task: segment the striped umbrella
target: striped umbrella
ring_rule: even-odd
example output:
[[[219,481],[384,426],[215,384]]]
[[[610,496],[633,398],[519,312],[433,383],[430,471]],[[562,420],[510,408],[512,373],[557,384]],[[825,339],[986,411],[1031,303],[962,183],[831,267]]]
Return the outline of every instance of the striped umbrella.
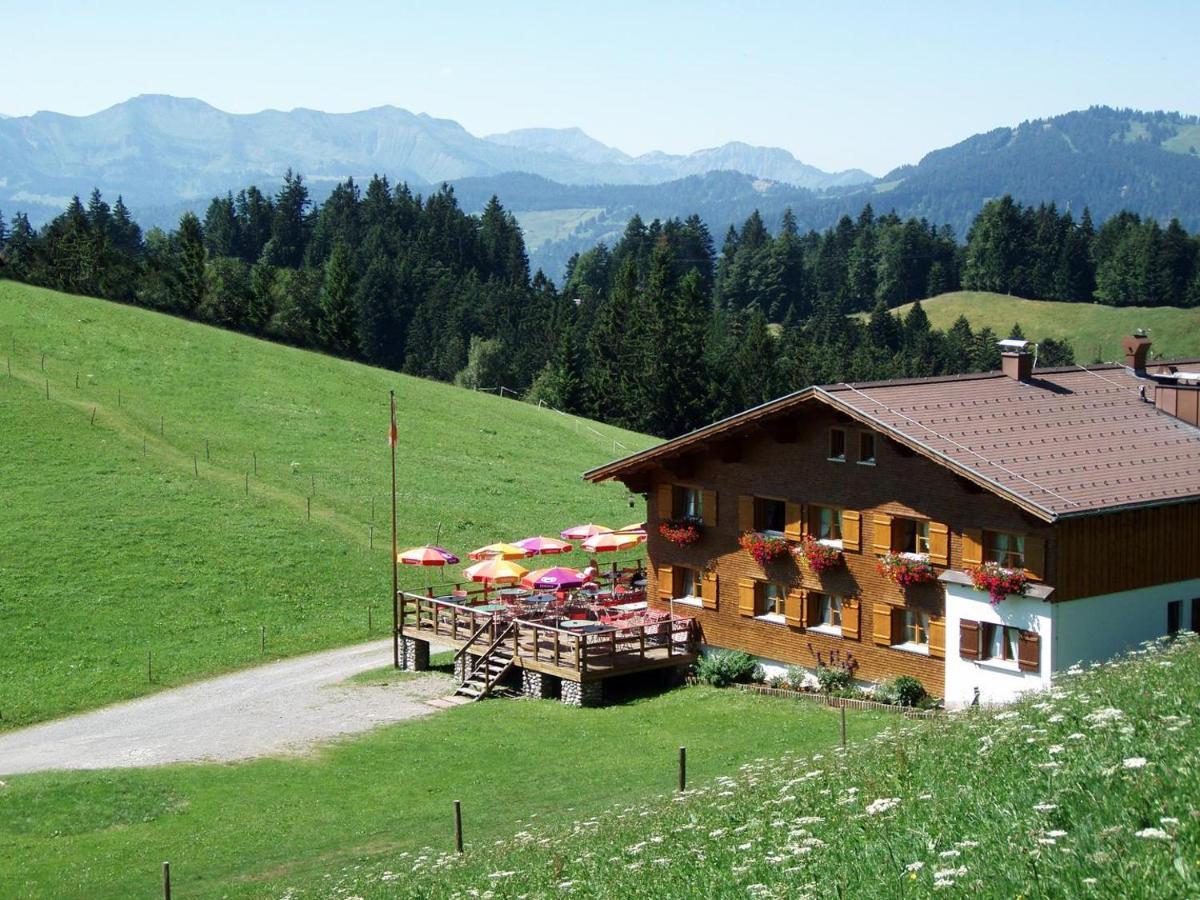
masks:
[[[581,586],[586,580],[583,573],[574,569],[563,567],[554,567],[530,571],[521,580],[522,586],[535,590],[560,590],[573,588]]]
[[[516,542],[516,546],[521,547],[534,555],[557,554],[570,552],[574,549],[572,544],[564,540],[541,536],[527,538]]]
[[[449,564],[457,564],[460,558],[444,548],[431,545],[424,546],[408,549],[398,554],[397,561],[405,565],[424,566],[443,566]]]
[[[618,532],[608,532],[594,535],[582,542],[583,549],[592,552],[614,552],[629,549],[638,545],[644,538],[633,534]]]
[[[466,568],[463,574],[472,581],[488,584],[515,583],[527,574],[528,570],[512,561],[500,559],[487,559]]]
[[[618,534],[627,535],[632,535],[638,538],[639,542],[644,542],[647,538],[644,522],[628,524],[617,531]]]
[[[512,544],[500,542],[485,546],[477,549],[468,554],[470,559],[475,560],[502,559],[506,560],[523,559],[533,555],[533,553],[523,547]]]
[[[585,540],[598,534],[612,533],[612,529],[605,526],[590,523],[582,525],[577,525],[560,532],[560,537],[566,540]]]

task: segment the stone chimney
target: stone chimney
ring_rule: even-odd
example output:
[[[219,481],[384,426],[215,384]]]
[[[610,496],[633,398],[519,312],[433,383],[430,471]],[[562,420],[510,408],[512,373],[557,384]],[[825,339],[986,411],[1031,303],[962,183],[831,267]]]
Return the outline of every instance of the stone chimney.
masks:
[[[1137,371],[1145,371],[1151,341],[1143,329],[1138,329],[1133,335],[1122,338],[1125,365]]]
[[[1032,376],[1034,358],[1029,351],[1032,344],[1028,341],[1017,339],[1008,339],[997,342],[1001,350],[1002,371],[1005,376],[1023,382],[1029,381]]]

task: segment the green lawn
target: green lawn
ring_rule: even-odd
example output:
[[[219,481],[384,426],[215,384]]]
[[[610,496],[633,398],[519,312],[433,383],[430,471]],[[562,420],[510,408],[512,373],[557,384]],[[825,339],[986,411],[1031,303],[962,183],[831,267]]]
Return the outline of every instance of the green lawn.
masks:
[[[298,876],[279,884],[302,888],[295,896],[462,897],[494,892],[495,897],[628,897],[870,898],[913,897],[1053,898],[1082,897],[1184,898],[1200,894],[1200,639],[1190,634],[1177,643],[1062,679],[1053,692],[1031,696],[1013,707],[894,726],[841,757],[838,753],[771,752],[683,801],[620,804],[599,815],[580,814],[577,828],[535,827],[527,838],[469,852],[460,859],[434,851],[423,861],[398,854],[368,865],[331,867],[329,881],[316,882]]]
[[[561,208],[563,209],[519,211],[514,212],[522,231],[527,247],[533,250],[550,241],[557,240],[570,236],[578,227],[594,219],[604,212],[604,208]]]
[[[940,329],[949,329],[960,315],[967,317],[974,330],[988,326],[1001,337],[1008,335],[1014,323],[1019,323],[1027,339],[1038,340],[1048,337],[1071,342],[1077,363],[1087,364],[1096,361],[1121,361],[1120,339],[1138,328],[1149,328],[1153,342],[1152,353],[1175,357],[1200,357],[1200,309],[1184,309],[1168,307],[1110,307],[1097,304],[1031,300],[987,292],[959,291],[920,301],[933,326]],[[893,312],[906,313],[910,306],[902,306]]]
[[[505,400],[272,344],[138,309],[0,281],[0,476],[5,506],[0,533],[0,729],[18,726],[259,661],[264,626],[268,658],[368,639],[368,605],[377,638],[390,622],[388,388],[396,389],[400,415],[399,517],[402,546],[431,541],[441,525],[441,543],[462,550],[593,520],[620,526],[643,513],[620,487],[585,485],[578,474],[620,453],[649,446],[651,439]],[[428,570],[402,570],[405,585],[419,587]],[[147,680],[147,653],[153,653],[154,684]],[[374,550],[369,548],[374,500]]]
[[[676,785],[678,746],[687,746],[690,783],[705,784],[759,757],[827,750],[839,738],[836,711],[728,690],[692,687],[601,709],[571,709],[552,701],[497,700],[472,704],[380,730],[307,759],[261,760],[249,763],[12,777],[0,791],[0,894],[28,898],[116,898],[156,896],[162,860],[170,860],[176,897],[280,897],[295,883],[305,886],[304,896],[325,897],[332,893],[326,874],[361,863],[382,871],[426,846],[451,847],[453,799],[462,799],[465,839],[472,854],[544,821],[556,825],[597,814],[613,805],[640,804]],[[850,740],[864,741],[882,725],[877,714],[851,714]]]

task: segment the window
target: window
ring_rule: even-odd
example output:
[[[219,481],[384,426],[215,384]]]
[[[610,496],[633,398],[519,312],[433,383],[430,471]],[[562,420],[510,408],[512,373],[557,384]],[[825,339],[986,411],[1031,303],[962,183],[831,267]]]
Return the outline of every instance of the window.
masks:
[[[929,540],[929,522],[895,516],[892,520],[891,537],[892,545],[891,549],[895,552],[915,553],[928,555],[930,547]]]
[[[901,636],[904,644],[927,646],[928,642],[929,614],[923,611],[905,608],[904,613],[903,624]]]
[[[703,491],[699,489],[677,485],[674,487],[673,508],[676,518],[693,519],[699,521],[703,520]]]
[[[859,433],[859,456],[858,463],[864,465],[875,465],[876,459],[876,436],[874,432],[864,431]]]
[[[844,462],[846,457],[846,433],[844,429],[840,428],[831,428],[829,436],[829,460]]]
[[[983,534],[983,553],[985,562],[993,562],[1010,569],[1025,569],[1025,541],[1024,536],[998,532],[986,531]]]
[[[784,616],[785,606],[786,589],[781,585],[769,582],[759,582],[756,587],[758,614],[762,616],[773,616],[782,618]]]
[[[673,569],[673,595],[675,599],[691,599],[700,600],[702,596],[703,573],[699,570],[676,565]]]
[[[842,513],[840,509],[815,505],[809,505],[809,526],[811,535],[818,540],[842,540]]]
[[[842,624],[842,608],[843,598],[839,595],[821,594],[820,599],[820,625],[827,627],[840,629]]]
[[[982,631],[982,647],[981,658],[987,660],[994,660],[1008,662],[1017,662],[1019,657],[1019,640],[1021,632],[1019,628],[988,623],[981,625]]]
[[[766,498],[755,498],[755,529],[762,532],[772,532],[782,536],[786,530],[786,505],[784,501]]]
[[[1176,600],[1168,602],[1167,609],[1167,634],[1172,635],[1176,634],[1181,630],[1182,608],[1182,600]]]

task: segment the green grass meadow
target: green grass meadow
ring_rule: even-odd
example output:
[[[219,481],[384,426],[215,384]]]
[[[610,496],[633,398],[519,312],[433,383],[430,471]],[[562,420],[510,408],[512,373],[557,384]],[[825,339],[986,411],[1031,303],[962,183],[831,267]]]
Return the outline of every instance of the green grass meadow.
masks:
[[[473,854],[543,821],[559,824],[598,813],[617,802],[641,802],[676,785],[678,746],[687,746],[691,784],[704,784],[761,756],[826,750],[838,740],[838,715],[832,710],[725,690],[689,687],[601,709],[571,709],[552,701],[494,700],[465,706],[384,728],[358,739],[332,745],[311,758],[267,759],[233,765],[198,765],[88,773],[53,773],[12,777],[0,791],[0,895],[29,898],[119,898],[156,896],[162,860],[171,861],[175,897],[280,897],[294,884],[304,885],[304,896],[331,896],[329,874],[355,865],[386,866],[397,854],[418,855],[425,846],[452,847],[452,800],[462,800],[465,842]],[[879,714],[855,714],[850,717],[850,740],[867,740],[882,724]]]
[[[494,540],[552,532],[582,520],[621,525],[643,513],[620,487],[583,484],[580,472],[653,440],[520,403],[301,351],[122,305],[0,281],[0,476],[5,508],[0,527],[0,728],[7,729],[261,661],[263,627],[269,659],[382,636],[390,619],[388,389],[395,389],[399,411],[399,526],[401,546],[430,542],[441,527],[441,543],[464,552]],[[419,588],[432,570],[401,568],[402,585]],[[153,684],[148,680],[147,653],[153,654]]]
[[[1200,894],[1200,641],[1190,633],[1178,641],[1063,678],[1052,692],[1033,694],[1011,707],[895,724],[846,753],[795,749],[783,754],[769,752],[708,785],[699,786],[683,801],[620,802],[598,816],[581,813],[573,827],[536,827],[516,839],[457,857],[438,846],[421,854],[394,854],[374,864],[341,867],[328,882],[283,881],[294,897],[439,898],[476,896],[513,897],[661,898],[692,897],[807,898],[977,897],[996,898],[1185,898]]]
[[[1120,341],[1139,327],[1149,329],[1153,341],[1152,354],[1173,357],[1200,357],[1200,308],[1186,309],[1167,307],[1111,307],[1098,304],[1032,300],[987,292],[959,291],[920,301],[934,328],[949,329],[960,316],[965,316],[975,331],[989,326],[998,336],[1007,336],[1014,323],[1019,323],[1028,340],[1040,340],[1047,337],[1070,342],[1078,363],[1088,364],[1098,360],[1111,362],[1123,360]],[[911,306],[902,306],[893,311],[904,315]]]

